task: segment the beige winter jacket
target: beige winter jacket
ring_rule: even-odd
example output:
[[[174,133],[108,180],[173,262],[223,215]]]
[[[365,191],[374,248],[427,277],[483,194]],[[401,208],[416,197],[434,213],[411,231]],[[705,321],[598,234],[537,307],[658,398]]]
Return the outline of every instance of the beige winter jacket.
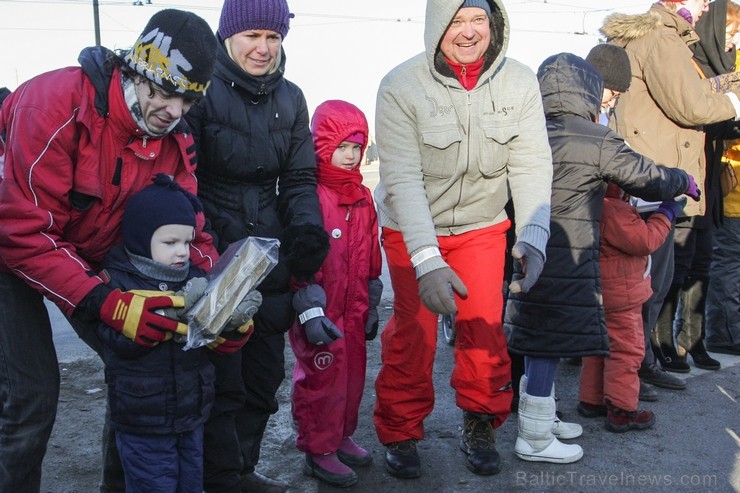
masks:
[[[692,63],[692,53],[688,46],[698,41],[697,35],[686,20],[656,2],[647,13],[638,15],[612,14],[605,19],[601,32],[610,42],[625,47],[629,55],[632,71],[632,80],[629,90],[620,97],[610,124],[615,131],[624,137],[633,149],[665,166],[681,168],[691,174],[703,190],[705,176],[704,135],[702,125],[734,119],[736,112],[729,97],[725,94],[713,93],[706,79],[701,79]],[[690,200],[684,212],[687,216],[704,215],[705,209],[703,198],[698,202]]]

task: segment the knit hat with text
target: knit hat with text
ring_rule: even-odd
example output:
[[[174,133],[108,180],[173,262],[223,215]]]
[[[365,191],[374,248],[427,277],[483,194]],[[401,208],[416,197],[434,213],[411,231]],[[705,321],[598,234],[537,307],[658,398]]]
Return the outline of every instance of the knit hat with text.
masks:
[[[217,48],[217,42],[213,32],[205,20],[192,13],[174,9],[164,9],[153,15],[131,50],[123,58],[129,67],[166,91],[187,97],[196,99],[204,97],[212,76]]]
[[[287,36],[290,20],[295,15],[290,13],[286,0],[225,0],[222,8],[218,30],[221,39],[226,39],[237,33],[249,30],[270,30],[280,33],[283,39]]]
[[[628,55],[625,49],[617,45],[606,43],[595,45],[586,57],[586,61],[590,63],[596,69],[603,79],[605,88],[621,93],[626,92],[630,86],[632,74],[631,67]]]

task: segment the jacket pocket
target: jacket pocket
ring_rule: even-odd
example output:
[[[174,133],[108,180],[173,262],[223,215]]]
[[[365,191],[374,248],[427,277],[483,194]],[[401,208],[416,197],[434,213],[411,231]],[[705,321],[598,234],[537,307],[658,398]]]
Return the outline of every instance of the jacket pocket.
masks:
[[[506,126],[484,127],[483,130],[485,138],[476,140],[474,144],[480,146],[476,150],[476,155],[478,162],[478,168],[482,175],[487,178],[493,178],[502,175],[506,170],[510,153],[508,149],[509,143],[519,134],[517,125],[508,125]]]
[[[462,138],[459,128],[455,126],[448,126],[450,127],[433,128],[421,131],[422,136],[421,161],[423,173],[429,176],[446,178],[453,176],[459,159],[460,145]]]
[[[109,390],[112,418],[114,422],[127,426],[163,426],[166,422],[166,404],[167,400],[166,381],[163,377],[124,376],[118,375],[112,380],[112,384]]]

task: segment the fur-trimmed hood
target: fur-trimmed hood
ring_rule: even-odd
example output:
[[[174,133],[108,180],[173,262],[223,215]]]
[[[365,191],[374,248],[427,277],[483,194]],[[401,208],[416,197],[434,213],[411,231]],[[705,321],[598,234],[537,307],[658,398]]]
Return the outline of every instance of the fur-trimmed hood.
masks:
[[[631,41],[642,38],[658,31],[662,26],[675,30],[680,37],[686,41],[687,45],[698,41],[698,37],[690,24],[678,14],[668,10],[659,4],[654,4],[648,12],[640,14],[633,14],[613,13],[606,17],[602,26],[599,31],[605,36],[607,40],[623,46]]]

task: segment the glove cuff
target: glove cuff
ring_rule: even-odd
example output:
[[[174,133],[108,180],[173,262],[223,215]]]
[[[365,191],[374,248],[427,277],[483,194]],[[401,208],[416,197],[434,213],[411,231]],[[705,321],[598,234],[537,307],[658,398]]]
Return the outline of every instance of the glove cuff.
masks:
[[[324,310],[320,307],[315,307],[302,312],[299,316],[299,322],[303,325],[309,320],[319,317],[324,316]]]

